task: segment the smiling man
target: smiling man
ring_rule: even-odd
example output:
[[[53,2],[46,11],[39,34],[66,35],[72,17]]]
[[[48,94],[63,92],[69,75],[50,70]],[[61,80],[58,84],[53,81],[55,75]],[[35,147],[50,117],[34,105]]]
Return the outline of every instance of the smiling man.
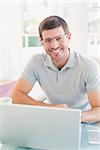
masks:
[[[96,122],[100,121],[100,72],[98,68],[98,65],[90,59],[88,59],[80,54],[76,52],[71,50],[68,46],[69,42],[71,38],[71,34],[69,31],[68,25],[65,20],[58,16],[50,16],[46,18],[40,23],[39,30],[40,39],[45,50],[45,53],[36,55],[31,58],[22,73],[13,90],[12,95],[13,103],[25,104],[52,107],[73,108],[77,108],[82,110],[82,122]],[[43,102],[38,101],[28,95],[28,94],[33,87],[36,81],[38,81],[38,82],[45,93],[48,99],[48,104]]]

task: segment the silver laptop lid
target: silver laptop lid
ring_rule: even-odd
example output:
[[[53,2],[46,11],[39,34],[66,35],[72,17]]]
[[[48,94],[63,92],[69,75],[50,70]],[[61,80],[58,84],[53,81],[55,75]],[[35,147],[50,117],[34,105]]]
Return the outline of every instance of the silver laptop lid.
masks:
[[[59,108],[41,107],[39,106],[21,105],[14,104],[10,105],[5,105],[1,104],[0,107],[0,140],[3,144],[4,143],[17,146],[21,146],[33,148],[38,148],[52,150],[61,150],[65,149],[72,150],[78,150],[80,146],[81,122],[81,111],[76,109],[67,109]]]

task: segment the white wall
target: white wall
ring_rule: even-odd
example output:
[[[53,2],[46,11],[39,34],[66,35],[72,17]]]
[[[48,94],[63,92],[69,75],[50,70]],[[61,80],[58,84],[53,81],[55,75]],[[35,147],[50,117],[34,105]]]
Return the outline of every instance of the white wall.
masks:
[[[71,40],[70,45],[72,49],[83,53],[86,54],[87,50],[88,38],[88,0],[81,2],[77,1],[75,2],[71,1],[73,2],[70,1],[68,7],[67,6],[68,10],[68,15],[69,25],[72,36]]]
[[[21,67],[20,67],[22,63],[21,61],[22,53],[21,51],[22,47],[21,48],[22,42],[22,7],[22,3],[18,1],[14,0],[1,0],[0,3],[0,42],[1,40],[0,47],[0,61],[1,59],[0,68],[0,79],[13,78],[20,72]]]

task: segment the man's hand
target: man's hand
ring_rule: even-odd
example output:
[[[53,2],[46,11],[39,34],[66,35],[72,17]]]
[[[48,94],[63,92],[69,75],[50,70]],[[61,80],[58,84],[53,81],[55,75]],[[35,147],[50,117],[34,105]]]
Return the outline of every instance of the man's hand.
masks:
[[[81,121],[84,122],[93,123],[100,122],[100,107],[94,107],[96,108],[92,108],[91,110],[83,112],[82,113]]]
[[[70,107],[66,104],[54,104],[54,107],[64,108],[68,108]]]

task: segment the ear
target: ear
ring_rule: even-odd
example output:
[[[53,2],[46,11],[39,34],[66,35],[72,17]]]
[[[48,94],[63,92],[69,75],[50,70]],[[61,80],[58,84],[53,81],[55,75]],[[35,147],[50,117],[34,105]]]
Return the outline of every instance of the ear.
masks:
[[[43,42],[41,42],[41,45],[43,45]]]
[[[44,45],[42,39],[40,42],[42,46]]]
[[[71,39],[71,33],[69,31],[68,34],[67,34],[69,39]]]
[[[70,39],[71,39],[71,33],[69,32],[67,32],[66,37]]]

